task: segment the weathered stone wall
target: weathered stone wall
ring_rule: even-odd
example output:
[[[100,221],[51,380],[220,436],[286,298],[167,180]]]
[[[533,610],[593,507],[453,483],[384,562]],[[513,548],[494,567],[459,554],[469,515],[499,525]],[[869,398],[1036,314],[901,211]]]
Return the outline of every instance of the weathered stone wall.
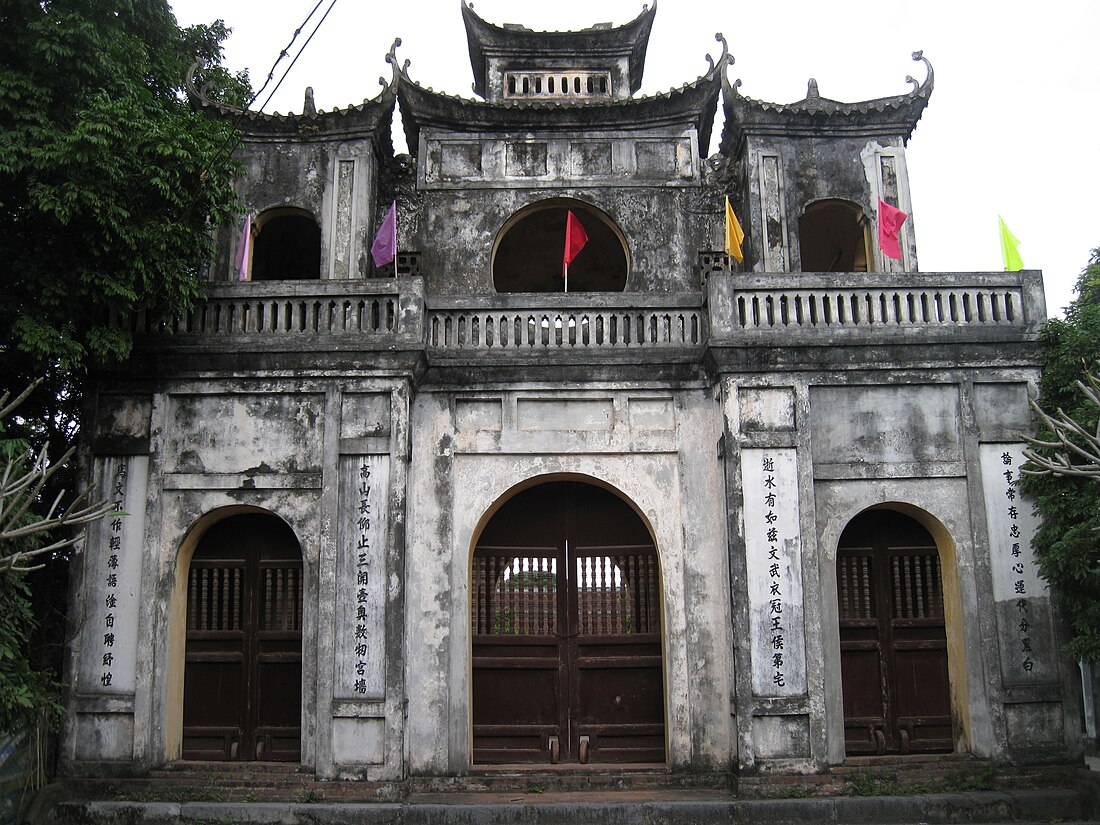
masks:
[[[717,196],[703,188],[697,136],[692,130],[656,132],[633,135],[586,133],[583,139],[572,136],[491,135],[487,136],[428,131],[422,134],[418,166],[418,187],[421,199],[415,236],[409,240],[420,251],[428,293],[444,296],[493,293],[492,255],[507,220],[521,208],[548,198],[571,196],[603,210],[627,238],[629,267],[626,292],[687,292],[700,290],[696,257],[699,250],[713,248]],[[519,162],[517,147],[524,149]]]
[[[413,405],[413,456],[410,477],[410,514],[408,600],[408,655],[410,772],[417,774],[464,772],[470,763],[469,559],[488,512],[518,486],[533,480],[580,479],[612,488],[640,510],[653,532],[661,563],[666,701],[669,763],[679,768],[722,771],[731,757],[731,739],[726,724],[731,669],[724,531],[720,466],[715,452],[720,435],[715,403],[706,388],[670,390],[595,385],[556,390],[521,384],[504,391],[420,394]]]
[[[747,186],[743,188],[742,203],[753,272],[801,271],[798,221],[809,205],[818,200],[835,198],[849,201],[861,207],[865,216],[873,222],[877,215],[879,198],[896,205],[909,215],[899,235],[904,258],[899,262],[883,256],[875,243],[873,271],[917,271],[915,235],[904,150],[900,140],[887,141],[834,137],[783,137],[770,136],[748,138],[742,157]]]
[[[1030,508],[1003,479],[1008,454],[1018,467],[1019,433],[1029,426],[1026,400],[1038,373],[988,369],[981,372],[939,371],[933,383],[899,382],[887,373],[793,373],[728,377],[722,385],[732,459],[742,470],[727,477],[746,486],[731,490],[731,507],[744,507],[743,518],[732,517],[731,565],[733,572],[733,622],[753,625],[753,641],[736,649],[738,672],[736,706],[740,764],[744,769],[764,763],[844,761],[835,547],[850,519],[870,507],[895,508],[921,522],[937,541],[943,566],[953,724],[957,750],[990,757],[1032,760],[1080,747],[1068,725],[1076,712],[1064,697],[1073,695],[1072,675],[1058,649],[1049,600],[1032,570],[1021,577],[1016,573],[1032,566],[1026,536],[1020,554],[1013,556],[1008,532],[1027,521],[1014,513]],[[761,579],[751,510],[759,497],[749,484],[764,457],[774,458],[778,497],[801,500],[802,613],[806,616],[806,688],[800,692],[775,686],[753,616],[769,602],[753,588]],[[1021,590],[1006,596],[997,592],[1014,588],[1016,579],[1025,580],[1028,632],[1019,630]],[[784,631],[800,618],[784,605]],[[798,465],[784,473],[779,465],[784,452]],[[784,663],[787,686],[792,681],[789,655]],[[1005,540],[993,534],[993,524],[1004,530]]]
[[[703,771],[768,768],[816,769],[844,759],[835,549],[844,526],[867,507],[888,506],[913,516],[934,535],[943,563],[953,717],[957,750],[1003,759],[1058,759],[1079,749],[1072,669],[1058,652],[1061,631],[1027,558],[1013,555],[1011,530],[1028,524],[1011,514],[1005,467],[1015,467],[1035,370],[1003,367],[843,368],[719,369],[718,398],[708,383],[554,382],[551,368],[538,383],[481,381],[452,389],[381,376],[170,378],[152,393],[136,384],[103,385],[90,447],[94,471],[128,515],[93,529],[74,579],[79,605],[64,764],[71,772],[121,772],[178,758],[182,707],[183,583],[191,553],[204,529],[228,513],[268,511],[288,523],[301,543],[307,587],[303,650],[303,762],[325,777],[463,774],[470,766],[469,556],[488,514],[517,487],[539,480],[574,478],[609,487],[634,504],[652,529],[661,562],[668,760],[673,767]],[[771,576],[761,508],[771,490],[779,542],[777,576]],[[772,613],[782,615],[783,661],[769,647]],[[367,634],[361,654],[352,651],[360,603]],[[124,576],[108,585],[115,535]],[[1028,631],[1018,628],[1021,597],[1027,598]],[[103,652],[113,653],[110,684],[104,682]]]
[[[63,758],[68,770],[84,773],[110,772],[180,758],[186,580],[190,556],[205,529],[221,518],[244,512],[265,512],[286,521],[300,542],[304,575],[302,760],[323,775],[364,775],[393,778],[403,775],[403,569],[408,390],[403,381],[347,378],[339,382],[304,379],[176,381],[155,394],[117,392],[100,398],[103,415],[91,448],[114,493],[119,466],[127,466],[120,534],[107,521],[90,536],[76,580],[83,611],[74,611],[74,686]],[[122,535],[127,554],[120,561],[111,683],[102,681],[103,596],[112,535]],[[371,572],[365,660],[371,675],[364,691],[354,682],[356,659],[348,628],[354,629],[358,569]],[[356,564],[361,492],[362,466],[371,466],[375,488],[368,496],[377,518],[368,534],[372,544],[364,564]]]
[[[246,210],[255,218],[266,210],[287,207],[302,209],[310,213],[321,227],[321,279],[364,278],[370,271],[369,250],[374,237],[377,207],[378,159],[371,139],[362,138],[343,141],[317,141],[281,142],[246,140],[234,154],[243,167],[236,184],[237,193]],[[219,230],[216,256],[207,277],[214,281],[236,281],[244,217]]]

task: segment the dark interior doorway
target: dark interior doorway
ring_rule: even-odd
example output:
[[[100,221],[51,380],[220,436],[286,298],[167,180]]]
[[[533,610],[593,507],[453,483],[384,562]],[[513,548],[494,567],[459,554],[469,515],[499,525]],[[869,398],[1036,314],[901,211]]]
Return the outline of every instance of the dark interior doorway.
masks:
[[[314,280],[320,278],[321,258],[321,230],[315,219],[307,212],[297,209],[283,208],[262,213],[256,221],[257,230],[251,264],[251,281],[280,280]]]
[[[247,514],[230,517],[213,525],[200,540],[191,562],[188,577],[183,729],[183,759],[224,760],[301,761],[302,563],[299,543],[289,527],[273,515]]]
[[[665,724],[661,635],[660,574],[656,549],[643,521],[627,503],[605,489],[579,482],[550,482],[522,491],[502,506],[482,532],[472,563],[471,602],[473,641],[473,756],[475,763],[544,762],[663,762],[665,758]]]
[[[874,510],[861,513],[846,527],[840,539],[837,558],[837,578],[846,752],[850,755],[897,753],[942,752],[953,750],[953,740],[941,566],[937,545],[927,530],[914,519],[892,510]]]
[[[862,210],[857,204],[842,199],[827,199],[811,203],[799,220],[799,241],[802,272],[866,272],[873,268],[869,263],[871,261],[869,224]]]

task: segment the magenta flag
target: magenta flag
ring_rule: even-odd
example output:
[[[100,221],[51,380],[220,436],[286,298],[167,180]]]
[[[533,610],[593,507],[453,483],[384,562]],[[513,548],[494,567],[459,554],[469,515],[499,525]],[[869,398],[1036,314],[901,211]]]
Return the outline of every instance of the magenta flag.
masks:
[[[237,262],[238,270],[238,280],[243,281],[249,279],[252,226],[251,213],[246,213],[244,227],[238,250]]]
[[[902,255],[899,243],[899,233],[902,225],[908,216],[905,212],[888,204],[880,198],[878,214],[878,235],[880,247],[884,255],[897,260],[901,260]]]
[[[395,261],[397,250],[396,201],[394,201],[385,216],[371,247],[372,258],[376,266],[381,266]]]

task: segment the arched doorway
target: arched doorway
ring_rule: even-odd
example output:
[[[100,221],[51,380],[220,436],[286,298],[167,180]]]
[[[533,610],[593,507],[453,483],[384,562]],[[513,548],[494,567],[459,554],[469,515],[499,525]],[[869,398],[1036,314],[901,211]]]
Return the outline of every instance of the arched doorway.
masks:
[[[953,737],[942,565],[936,542],[926,528],[909,516],[889,509],[863,511],[847,525],[839,540],[836,570],[842,676],[845,748],[847,755],[940,752],[953,751]]]
[[[622,292],[626,286],[628,267],[627,248],[624,235],[607,214],[585,202],[567,198],[556,198],[538,202],[520,210],[507,221],[498,236],[492,259],[493,287],[500,293],[564,292],[563,263],[567,214],[571,210],[584,229],[589,239],[569,267],[568,292]]]
[[[210,527],[200,539],[191,560],[187,580],[182,754],[184,759],[225,760],[299,761],[301,756],[302,562],[299,542],[287,524],[271,514],[248,513],[228,517]]]
[[[548,482],[522,491],[503,504],[487,524],[477,542],[472,559],[471,596],[473,712],[473,760],[477,763],[528,762],[663,762],[665,758],[665,721],[662,659],[660,573],[657,552],[647,526],[630,505],[606,489],[579,481]]]
[[[839,199],[824,199],[809,204],[799,220],[799,239],[801,272],[866,272],[873,269],[873,257],[871,244],[870,223],[859,206],[851,201]]]

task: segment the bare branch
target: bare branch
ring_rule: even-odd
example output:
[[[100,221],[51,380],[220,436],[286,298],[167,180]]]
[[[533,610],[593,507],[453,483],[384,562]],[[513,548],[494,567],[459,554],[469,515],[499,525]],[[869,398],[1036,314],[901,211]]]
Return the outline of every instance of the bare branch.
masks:
[[[26,389],[21,392],[19,396],[9,403],[10,392],[5,391],[0,398],[0,419],[6,418],[43,382],[44,378],[38,378],[29,385]]]
[[[41,565],[27,565],[28,561],[74,546],[83,538],[83,529],[69,537],[54,539],[28,550],[12,550],[10,542],[44,535],[56,530],[72,530],[104,517],[114,509],[110,501],[102,500],[90,504],[88,492],[77,495],[66,506],[64,489],[58,493],[42,515],[29,515],[42,503],[41,496],[48,482],[74,455],[75,447],[69,448],[59,460],[50,462],[46,445],[36,452],[29,450],[7,454],[0,476],[0,574],[38,569]],[[0,398],[0,418],[10,415],[40,383],[40,378],[9,403],[10,393],[5,392]]]
[[[1100,482],[1100,420],[1095,432],[1089,431],[1060,407],[1053,416],[1044,410],[1033,400],[1031,406],[1043,428],[1052,434],[1052,439],[1023,436],[1029,446],[1023,452],[1031,467],[1025,466],[1020,469],[1023,474],[1035,476],[1052,475]],[[1084,379],[1075,383],[1088,402],[1100,412],[1100,379],[1090,370],[1086,370]]]

